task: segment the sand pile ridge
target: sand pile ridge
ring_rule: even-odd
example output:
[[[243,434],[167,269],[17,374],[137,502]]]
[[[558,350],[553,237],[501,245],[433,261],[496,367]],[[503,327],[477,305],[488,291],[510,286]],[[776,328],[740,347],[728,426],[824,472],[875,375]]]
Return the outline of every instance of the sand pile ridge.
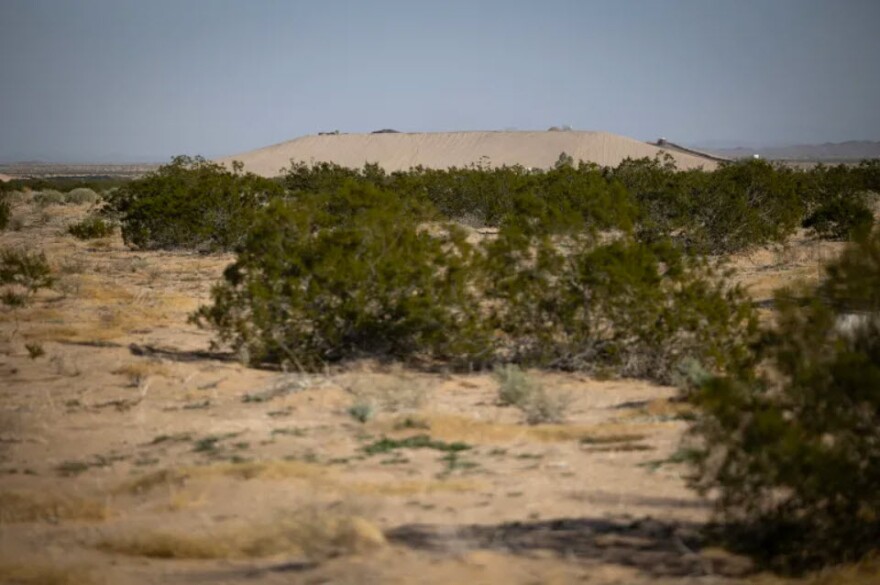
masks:
[[[704,168],[708,170],[714,169],[717,163],[711,159],[605,132],[579,131],[505,131],[501,132],[475,131],[467,132],[353,134],[307,135],[290,141],[219,159],[223,163],[229,165],[234,159],[243,162],[246,170],[265,176],[277,176],[292,160],[305,163],[332,162],[349,168],[360,168],[367,163],[376,163],[389,172],[408,169],[417,166],[439,169],[465,166],[482,161],[493,166],[518,165],[534,168],[547,168],[552,166],[563,151],[577,160],[596,163],[602,166],[615,166],[626,158],[653,157],[659,153],[670,153],[680,169]]]

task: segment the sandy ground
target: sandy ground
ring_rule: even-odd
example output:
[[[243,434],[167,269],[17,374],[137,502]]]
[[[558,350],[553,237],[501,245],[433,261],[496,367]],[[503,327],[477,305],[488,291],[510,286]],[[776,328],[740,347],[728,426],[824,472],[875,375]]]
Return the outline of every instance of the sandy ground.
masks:
[[[10,176],[5,174],[0,174],[0,182],[5,182],[9,181],[13,179],[14,178]]]
[[[668,152],[682,169],[701,167],[711,171],[717,164],[709,159],[661,147],[611,133],[574,131],[562,132],[521,132],[473,132],[313,135],[220,159],[225,165],[237,160],[243,162],[246,170],[265,176],[281,175],[281,169],[290,165],[291,160],[308,163],[333,162],[346,167],[361,168],[366,163],[376,163],[388,171],[405,170],[420,165],[430,168],[462,167],[480,162],[494,166],[515,165],[536,168],[550,168],[564,151],[576,161],[592,162],[604,166],[616,166],[625,158],[653,157],[659,153]]]
[[[565,424],[527,426],[516,409],[498,406],[496,381],[489,374],[433,374],[365,361],[311,376],[242,367],[230,354],[210,349],[211,334],[186,323],[187,315],[203,302],[231,257],[130,251],[117,238],[82,243],[64,233],[64,226],[87,214],[87,207],[51,207],[41,211],[22,204],[13,210],[25,227],[0,234],[0,245],[44,249],[61,280],[53,291],[41,292],[28,308],[0,313],[0,583],[153,583],[740,583],[749,562],[702,545],[697,531],[711,509],[684,485],[685,467],[663,461],[676,452],[685,426],[673,389],[635,380],[600,381],[575,374],[534,372],[546,389],[571,397]],[[774,286],[817,270],[810,246],[796,241],[791,248],[762,251],[734,261],[742,282],[763,299]],[[423,435],[434,441],[426,448],[378,449],[382,438],[404,439]],[[364,424],[347,412],[356,401],[372,403],[378,415]]]

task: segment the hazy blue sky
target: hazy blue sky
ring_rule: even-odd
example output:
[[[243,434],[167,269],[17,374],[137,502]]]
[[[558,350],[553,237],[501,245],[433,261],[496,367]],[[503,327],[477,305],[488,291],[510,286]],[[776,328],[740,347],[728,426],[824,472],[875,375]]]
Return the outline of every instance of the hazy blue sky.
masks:
[[[176,153],[215,155],[230,154],[325,130],[363,132],[389,127],[405,131],[540,129],[567,123],[576,129],[605,130],[642,139],[668,138],[696,145],[719,141],[749,145],[880,139],[880,0],[556,0],[350,0],[271,1],[267,0],[0,0],[0,160],[41,159],[61,161],[164,160]]]

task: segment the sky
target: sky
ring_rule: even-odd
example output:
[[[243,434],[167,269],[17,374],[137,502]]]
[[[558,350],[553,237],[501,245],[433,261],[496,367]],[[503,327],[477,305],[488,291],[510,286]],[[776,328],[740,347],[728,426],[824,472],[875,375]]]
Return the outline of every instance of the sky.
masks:
[[[372,0],[0,0],[0,161],[41,160],[56,162],[163,162],[176,154],[229,155],[323,131],[366,132],[388,127],[402,131],[539,130],[564,124],[579,130],[602,130],[645,140],[663,137],[679,143],[707,146],[764,146],[880,139],[880,0]]]

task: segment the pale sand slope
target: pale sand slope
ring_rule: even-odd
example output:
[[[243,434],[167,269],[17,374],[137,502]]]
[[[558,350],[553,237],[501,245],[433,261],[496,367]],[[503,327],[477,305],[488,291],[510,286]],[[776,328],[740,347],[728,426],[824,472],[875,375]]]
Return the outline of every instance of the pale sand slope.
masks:
[[[234,160],[243,161],[246,170],[265,176],[277,176],[292,160],[305,163],[332,162],[349,168],[360,168],[366,163],[377,163],[387,171],[405,170],[418,165],[430,168],[463,167],[482,160],[494,166],[515,165],[537,168],[551,168],[563,151],[575,159],[595,163],[601,166],[615,166],[626,158],[653,157],[659,153],[668,152],[682,170],[701,167],[711,171],[717,164],[710,159],[663,148],[633,139],[605,132],[570,131],[566,132],[476,132],[314,135],[223,158],[218,161],[228,165]]]
[[[12,180],[12,177],[8,175],[2,174],[0,174],[0,182],[6,182]]]

